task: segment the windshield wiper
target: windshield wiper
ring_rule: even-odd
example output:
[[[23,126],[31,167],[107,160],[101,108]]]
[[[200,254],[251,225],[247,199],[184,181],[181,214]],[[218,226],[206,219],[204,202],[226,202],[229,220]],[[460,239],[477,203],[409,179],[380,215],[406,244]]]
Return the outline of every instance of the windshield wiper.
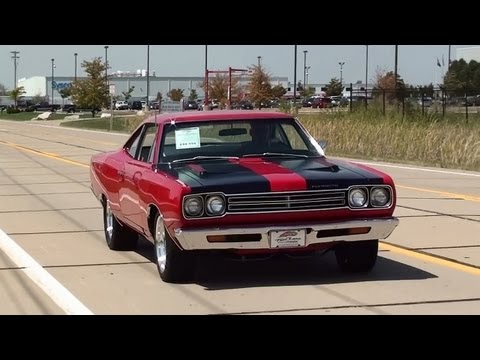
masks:
[[[212,161],[219,160],[239,160],[239,157],[229,156],[195,156],[195,157],[180,159],[174,160],[169,163],[174,164],[175,164],[188,162],[202,160],[214,160]]]
[[[275,152],[266,152],[262,153],[254,154],[249,154],[243,155],[244,158],[249,157],[276,157],[274,156],[283,157],[287,157],[304,158],[308,158],[309,156],[301,154],[278,153]]]

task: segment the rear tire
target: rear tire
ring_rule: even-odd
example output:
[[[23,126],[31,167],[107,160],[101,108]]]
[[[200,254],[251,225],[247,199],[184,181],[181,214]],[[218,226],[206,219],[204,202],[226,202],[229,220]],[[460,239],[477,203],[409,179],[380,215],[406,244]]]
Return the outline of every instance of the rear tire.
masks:
[[[341,270],[345,272],[356,273],[368,272],[373,268],[376,262],[378,253],[378,240],[366,240],[368,241],[345,242],[338,244],[335,249],[335,252],[337,263]]]
[[[164,224],[162,214],[157,214],[155,219],[154,238],[154,256],[158,271],[161,278],[164,282],[171,283],[182,283],[190,281],[193,278],[194,272],[195,259],[193,251],[182,250],[178,248],[166,230]]]
[[[118,221],[112,212],[110,204],[108,200],[106,200],[103,207],[104,209],[104,229],[106,241],[109,248],[113,250],[131,250],[135,248],[137,244],[138,238],[138,234],[134,231],[126,226],[122,226]]]

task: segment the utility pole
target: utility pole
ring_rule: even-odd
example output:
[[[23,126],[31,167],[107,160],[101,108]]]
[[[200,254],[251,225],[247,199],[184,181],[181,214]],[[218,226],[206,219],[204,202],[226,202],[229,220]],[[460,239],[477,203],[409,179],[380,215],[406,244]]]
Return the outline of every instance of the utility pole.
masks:
[[[75,83],[77,80],[77,59],[78,53],[74,53],[75,63],[74,79]]]
[[[395,94],[396,96],[397,85],[398,67],[398,45],[395,45],[395,54],[394,71],[394,79],[395,84],[394,86],[395,90]]]
[[[451,45],[449,45],[448,48],[448,64],[447,69],[449,70],[451,62]]]

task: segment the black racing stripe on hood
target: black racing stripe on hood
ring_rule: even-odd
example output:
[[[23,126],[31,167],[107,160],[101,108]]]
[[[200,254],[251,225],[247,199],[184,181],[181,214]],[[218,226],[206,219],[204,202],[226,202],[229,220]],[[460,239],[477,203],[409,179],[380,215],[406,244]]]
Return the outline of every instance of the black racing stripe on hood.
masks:
[[[321,157],[302,159],[282,158],[269,158],[268,160],[297,173],[305,179],[307,185],[307,189],[312,190],[326,189],[347,188],[352,185],[382,184],[383,180],[375,174],[369,172],[363,169],[358,168],[350,164],[336,161]]]
[[[234,162],[205,161],[192,167],[189,164],[175,165],[171,168],[167,168],[161,170],[167,172],[171,175],[190,187],[193,193],[210,192],[220,191],[229,194],[245,193],[270,192],[270,183],[265,177]]]

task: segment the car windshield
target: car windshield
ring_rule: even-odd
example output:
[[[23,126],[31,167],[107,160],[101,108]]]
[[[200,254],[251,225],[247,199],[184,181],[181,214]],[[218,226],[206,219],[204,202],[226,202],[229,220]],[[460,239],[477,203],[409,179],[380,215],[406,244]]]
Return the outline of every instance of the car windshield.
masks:
[[[214,121],[188,122],[182,123],[170,123],[165,125],[159,159],[160,163],[180,163],[184,160],[208,160],[214,158],[228,160],[244,157],[260,157],[283,156],[295,158],[301,158],[317,156],[323,156],[323,152],[319,145],[312,139],[294,119],[265,119]]]

